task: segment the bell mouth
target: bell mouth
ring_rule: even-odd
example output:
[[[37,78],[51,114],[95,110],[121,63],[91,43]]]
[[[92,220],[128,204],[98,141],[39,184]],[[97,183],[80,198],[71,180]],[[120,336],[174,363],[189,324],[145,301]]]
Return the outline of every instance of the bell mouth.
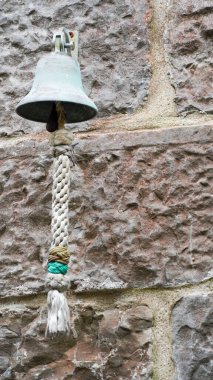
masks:
[[[22,117],[32,121],[38,122],[47,123],[54,103],[54,101],[39,101],[35,102],[31,102],[23,104],[18,105],[16,109],[17,114]],[[62,107],[63,105],[65,115],[66,123],[74,123],[86,121],[94,117],[97,113],[97,109],[91,106],[72,102],[64,102],[65,101],[61,102]]]

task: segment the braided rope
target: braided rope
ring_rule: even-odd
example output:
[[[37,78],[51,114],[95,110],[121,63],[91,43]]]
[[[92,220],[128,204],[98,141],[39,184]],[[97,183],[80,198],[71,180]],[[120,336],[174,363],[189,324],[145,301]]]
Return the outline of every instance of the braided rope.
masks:
[[[71,162],[74,166],[74,160],[71,146],[70,145],[74,136],[64,129],[60,129],[51,134],[50,140],[53,147],[53,154],[54,158],[53,165],[53,174],[52,197],[52,210],[51,233],[51,246],[48,259],[48,275],[51,274],[51,281],[49,275],[46,276],[46,286],[50,289],[54,283],[54,288],[61,289],[61,278],[58,273],[65,275],[68,269],[68,266],[70,255],[68,248],[68,236],[69,218],[68,211],[69,193],[71,173]],[[55,280],[52,282],[52,276],[55,276]],[[66,280],[67,288],[70,282]]]
[[[46,334],[56,334],[60,332],[67,333],[69,332],[70,321],[69,316],[69,309],[65,293],[63,293],[70,285],[70,281],[69,276],[66,276],[70,254],[68,250],[68,229],[69,223],[68,208],[71,172],[70,158],[74,166],[74,162],[72,153],[69,145],[73,137],[68,135],[66,130],[63,128],[52,133],[52,140],[54,160],[53,165],[52,207],[51,238],[51,247],[48,260],[48,273],[46,277],[46,286],[50,289],[48,293],[48,313]],[[59,125],[63,126],[64,122],[64,118],[61,112],[61,118],[58,119]]]
[[[70,158],[66,155],[62,154],[54,158],[53,171],[53,178],[52,201],[52,218],[51,229],[52,237],[51,248],[57,246],[61,246],[66,247],[68,244],[68,224],[69,226],[68,210],[69,190],[71,173],[70,172]]]

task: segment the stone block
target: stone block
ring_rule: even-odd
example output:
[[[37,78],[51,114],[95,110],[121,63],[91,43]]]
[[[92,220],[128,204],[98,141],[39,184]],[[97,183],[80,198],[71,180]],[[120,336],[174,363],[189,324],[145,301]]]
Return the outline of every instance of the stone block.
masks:
[[[19,294],[34,294],[44,289],[44,270],[42,266],[46,261],[50,242],[51,204],[51,195],[52,181],[50,167],[52,160],[51,153],[47,151],[47,142],[35,144],[32,140],[27,142],[20,142],[13,146],[7,146],[6,149],[2,143],[0,151],[2,161],[0,177],[1,190],[0,188],[1,217],[0,230],[1,240],[0,244],[1,248],[0,271],[1,275],[0,288],[0,292],[1,296],[15,296]]]
[[[99,109],[99,117],[109,116],[113,114],[131,112],[144,101],[147,96],[150,79],[150,51],[148,33],[151,17],[150,1],[146,0],[142,2],[138,0],[133,2],[129,0],[109,1],[98,0],[76,1],[72,2],[68,1],[46,3],[42,1],[30,2],[16,2],[9,0],[2,5],[0,23],[0,40],[2,44],[0,61],[1,101],[0,109],[1,113],[0,121],[1,135],[14,133],[21,134],[31,131],[39,131],[45,127],[41,124],[23,120],[15,114],[15,107],[22,97],[30,90],[36,64],[40,58],[51,50],[53,32],[57,31],[65,26],[70,29],[79,31],[80,62],[83,81],[86,93],[93,98]]]
[[[124,133],[100,135],[79,141],[75,148],[77,164],[72,171],[70,203],[70,227],[69,241],[71,254],[70,271],[73,289],[77,291],[85,291],[106,289],[166,287],[197,283],[212,277],[212,189],[213,183],[212,162],[213,158],[212,143],[212,128],[201,126],[187,129],[180,128],[157,131]],[[0,291],[1,297],[36,294],[45,291],[44,282],[50,239],[52,174],[51,170],[52,158],[48,141],[24,140],[16,144],[12,143],[2,144],[0,152],[1,163],[0,170],[1,196],[0,221],[0,243],[1,255],[0,268],[1,274]]]
[[[175,380],[213,380],[213,360],[212,356],[213,344],[213,333],[212,329],[213,321],[213,296],[209,294],[196,294],[198,295],[187,296],[181,299],[175,306],[173,310],[173,354],[176,371]]]
[[[67,336],[50,338],[45,336],[46,310],[42,307],[40,311],[38,307],[12,306],[2,309],[0,321],[4,331],[0,336],[2,350],[0,354],[0,374],[2,379],[35,380],[39,378],[43,380],[59,379],[64,380],[72,379],[87,380],[100,380],[113,378],[149,380],[152,375],[151,351],[152,345],[152,315],[150,309],[146,306],[128,307],[123,310],[106,310],[97,312],[91,305],[79,305],[71,308],[71,333]],[[4,350],[5,345],[10,349]]]
[[[168,12],[168,23],[166,26],[166,31],[165,38],[168,57],[171,66],[170,73],[171,83],[175,90],[175,100],[179,112],[185,114],[197,111],[205,113],[213,113],[212,85],[212,70],[211,68],[212,62],[211,41],[213,33],[211,20],[213,8],[212,2],[208,0],[198,2],[191,0],[183,0],[179,1],[171,0]]]
[[[71,240],[74,245],[79,267],[76,273],[77,290],[81,291],[91,289],[137,287],[141,288],[157,286],[176,286],[182,284],[197,283],[212,276],[211,251],[212,242],[210,209],[212,204],[211,190],[212,186],[212,161],[210,137],[212,129],[208,128],[180,128],[161,131],[130,133],[97,136],[91,140],[82,141],[78,146],[79,166],[84,181],[81,185],[81,203],[77,207],[70,205],[73,212]],[[77,191],[78,185],[73,190]]]

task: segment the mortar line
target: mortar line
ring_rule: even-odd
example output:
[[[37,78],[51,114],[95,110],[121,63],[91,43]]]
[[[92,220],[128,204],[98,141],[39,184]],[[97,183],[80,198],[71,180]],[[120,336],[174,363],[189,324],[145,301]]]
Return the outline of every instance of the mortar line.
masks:
[[[103,135],[114,135],[128,133],[133,134],[138,133],[148,132],[152,133],[159,131],[168,131],[176,129],[191,128],[200,128],[211,127],[213,126],[212,122],[213,122],[212,118],[207,121],[202,120],[198,123],[193,123],[185,125],[181,124],[182,119],[175,117],[176,121],[180,119],[180,124],[177,124],[168,126],[160,127],[157,124],[156,126],[150,125],[150,127],[145,126],[143,127],[136,127],[133,129],[123,129],[120,125],[118,130],[116,127],[107,127],[107,129],[93,129],[85,131],[70,131],[70,133],[73,133],[76,138],[80,138],[85,141],[86,139],[94,136],[95,137]],[[26,141],[37,141],[41,143],[49,140],[47,132],[40,132],[38,133],[28,133],[21,136],[11,135],[7,137],[0,137],[0,143],[4,143],[5,145],[9,145],[15,143],[20,143]],[[140,114],[138,113],[133,115],[126,120],[125,119],[125,124],[131,123],[131,119],[133,119]],[[171,120],[171,124],[172,124],[173,120]],[[111,122],[114,124],[114,121]],[[170,119],[170,117],[167,118]]]
[[[168,64],[164,47],[164,40],[165,26],[167,18],[167,0],[152,0],[153,14],[151,25],[150,39],[151,59],[152,75],[150,83],[148,99],[145,105],[138,108],[139,111],[147,118],[148,115],[152,117],[159,116],[177,116],[176,107],[174,101],[175,92],[171,84],[167,75],[168,69]]]
[[[190,146],[191,144],[195,145],[199,145],[208,144],[212,143],[212,138],[204,140],[200,141],[199,141],[181,142],[164,142],[149,144],[142,144],[127,146],[122,147],[118,148],[111,148],[97,151],[89,150],[82,154],[82,155],[87,154],[99,154],[107,152],[122,151],[129,151],[140,148],[147,147],[162,147],[160,146],[166,147],[166,146],[170,147],[183,146],[181,145],[186,146],[184,145]],[[0,158],[1,160],[6,159],[17,159],[17,156],[11,156],[6,156],[2,157],[4,158]],[[18,158],[22,158],[24,159],[27,157],[37,157],[36,154],[30,156],[26,154],[27,155],[19,155]],[[79,161],[81,160],[76,160]]]
[[[109,303],[109,299],[128,298],[132,296],[137,297],[141,297],[153,296],[161,294],[163,298],[167,298],[174,294],[188,293],[198,291],[202,289],[205,291],[209,292],[213,291],[213,278],[209,278],[202,281],[202,282],[195,284],[183,284],[179,286],[175,287],[161,288],[157,287],[141,288],[134,288],[112,289],[97,289],[79,292],[69,291],[67,292],[69,300],[89,301],[93,301],[99,300],[102,298]],[[42,293],[29,295],[20,295],[4,297],[0,297],[0,304],[8,305],[13,304],[22,304],[22,303],[35,305],[35,300],[43,302],[44,300],[46,303],[47,292]]]

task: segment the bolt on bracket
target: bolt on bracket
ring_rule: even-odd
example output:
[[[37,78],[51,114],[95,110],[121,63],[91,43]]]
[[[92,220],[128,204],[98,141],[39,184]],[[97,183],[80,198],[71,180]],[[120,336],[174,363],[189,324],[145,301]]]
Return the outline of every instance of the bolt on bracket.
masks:
[[[53,43],[54,51],[58,53],[65,53],[70,56],[76,60],[78,60],[78,31],[71,31],[63,27],[63,31],[54,33],[53,38]]]

